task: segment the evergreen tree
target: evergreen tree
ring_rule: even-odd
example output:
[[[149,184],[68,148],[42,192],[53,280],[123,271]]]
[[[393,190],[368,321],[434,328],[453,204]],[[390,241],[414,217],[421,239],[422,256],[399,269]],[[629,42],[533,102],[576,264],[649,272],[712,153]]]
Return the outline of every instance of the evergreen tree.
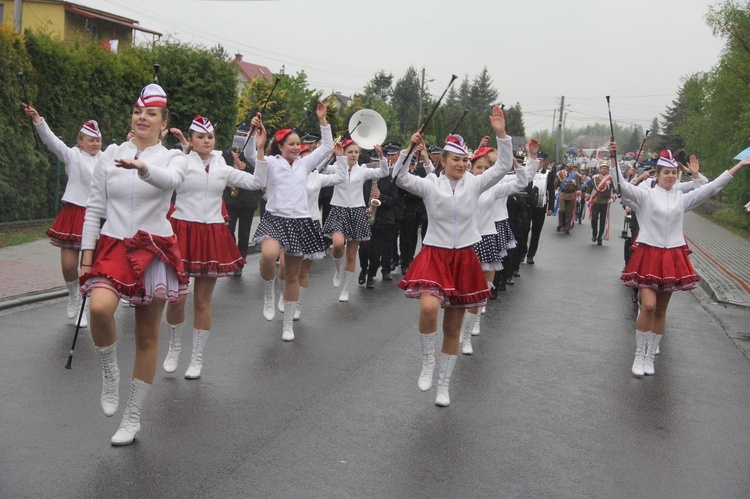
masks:
[[[498,92],[494,87],[492,79],[486,66],[474,79],[469,92],[469,107],[481,111],[488,109],[497,101]]]
[[[525,137],[526,133],[524,124],[522,111],[520,103],[517,102],[514,106],[505,109],[504,112],[506,123],[506,131],[508,135],[515,137]]]
[[[412,133],[419,125],[418,120],[420,100],[420,81],[416,69],[411,65],[406,71],[403,77],[398,80],[394,86],[391,99],[391,103],[395,110],[398,121],[400,125],[400,135],[405,136]]]
[[[654,135],[660,134],[661,127],[659,121],[658,117],[654,117],[651,124],[650,133]]]
[[[386,101],[391,95],[393,91],[392,89],[393,75],[392,73],[386,73],[383,69],[373,76],[371,80],[365,85],[364,90],[365,102],[372,102],[372,99],[378,99]]]

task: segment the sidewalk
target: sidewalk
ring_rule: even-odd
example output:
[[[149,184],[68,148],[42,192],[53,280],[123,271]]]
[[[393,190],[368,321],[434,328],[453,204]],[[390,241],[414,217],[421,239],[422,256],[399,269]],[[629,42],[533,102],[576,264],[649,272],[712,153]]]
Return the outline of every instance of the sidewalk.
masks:
[[[717,302],[750,308],[750,242],[692,212],[685,215],[685,234],[693,253],[690,258],[702,279],[701,284],[706,292]],[[48,240],[40,240],[32,243],[0,249],[0,311],[19,305],[68,295],[61,275],[59,249],[49,244]],[[256,216],[253,225],[253,231],[260,220]]]

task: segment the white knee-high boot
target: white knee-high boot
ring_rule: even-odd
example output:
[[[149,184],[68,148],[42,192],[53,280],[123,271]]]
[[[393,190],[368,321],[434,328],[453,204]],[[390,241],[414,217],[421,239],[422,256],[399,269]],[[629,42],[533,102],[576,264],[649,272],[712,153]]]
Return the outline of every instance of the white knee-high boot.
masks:
[[[78,281],[74,281],[66,282],[66,286],[68,290],[69,294],[69,300],[66,312],[69,319],[77,319],[78,315],[80,312],[81,300],[80,285]]]
[[[636,330],[636,348],[634,361],[631,370],[633,377],[641,378],[644,374],[644,369],[646,346],[646,338],[648,333]]]
[[[283,318],[282,340],[289,342],[295,339],[293,328],[293,320],[297,305],[298,302],[294,301],[285,301],[285,310]]]
[[[99,357],[102,368],[102,375],[103,379],[101,397],[101,406],[105,415],[109,417],[113,415],[117,410],[119,406],[119,386],[120,376],[117,360],[117,341],[110,346],[102,348],[96,347],[96,350]]]
[[[435,404],[442,407],[446,407],[450,405],[449,390],[450,381],[455,364],[457,360],[457,356],[440,352],[440,362],[437,386],[437,394]]]
[[[141,410],[149,389],[151,385],[141,380],[133,378],[131,381],[131,390],[129,399],[121,421],[120,427],[111,439],[111,444],[115,446],[127,445],[133,442],[141,428]]]
[[[461,339],[462,353],[465,355],[473,355],[473,348],[471,342],[471,337],[473,332],[474,326],[479,320],[479,314],[474,314],[468,311],[465,315],[461,332]]]
[[[284,300],[284,293],[283,286],[281,290],[280,289],[280,294],[278,302],[278,308],[279,312],[283,313],[285,309]]]
[[[435,365],[435,344],[437,332],[426,334],[419,334],[420,338],[422,351],[422,369],[418,381],[418,386],[420,390],[425,391],[431,388],[433,381],[433,376]]]
[[[202,367],[203,350],[208,339],[210,332],[209,330],[202,330],[194,328],[193,331],[193,347],[189,366],[184,376],[187,379],[195,379],[200,378]]]
[[[171,373],[175,371],[178,365],[179,356],[181,352],[181,336],[185,323],[184,322],[174,325],[167,323],[169,334],[169,347],[167,355],[163,363],[163,368],[165,372]]]
[[[349,298],[349,287],[354,275],[354,272],[344,271],[343,283],[340,295],[338,300],[341,302],[348,302]]]
[[[300,319],[301,313],[301,302],[303,295],[307,290],[307,288],[300,286],[299,289],[299,294],[296,309],[293,318],[295,321]]]
[[[274,319],[275,315],[275,296],[274,285],[275,277],[270,280],[264,282],[264,303],[263,314],[265,319],[270,321]]]
[[[644,361],[644,375],[650,376],[655,374],[655,365],[654,367],[655,356],[658,350],[659,344],[663,336],[652,332],[648,332],[646,339],[646,351]]]
[[[481,314],[477,314],[477,318],[472,329],[471,334],[473,336],[480,336],[480,332]]]
[[[339,287],[341,283],[342,279],[342,271],[341,267],[343,262],[341,262],[342,258],[333,258],[334,265],[335,271],[333,278],[333,287]]]

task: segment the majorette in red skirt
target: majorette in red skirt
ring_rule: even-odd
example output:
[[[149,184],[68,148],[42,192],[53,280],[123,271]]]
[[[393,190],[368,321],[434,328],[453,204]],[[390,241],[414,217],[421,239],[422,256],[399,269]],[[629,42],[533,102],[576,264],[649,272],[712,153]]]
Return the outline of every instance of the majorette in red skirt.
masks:
[[[207,223],[186,221],[173,218],[170,221],[176,236],[183,266],[188,276],[193,277],[224,277],[233,275],[234,271],[243,267],[246,262],[240,253],[225,223]]]
[[[80,206],[70,203],[65,203],[63,207],[53,223],[50,229],[46,231],[46,235],[50,238],[50,243],[56,247],[80,250],[84,219],[85,217],[85,207]]]
[[[700,279],[690,261],[689,256],[692,252],[687,245],[671,248],[659,248],[640,243],[635,243],[632,248],[632,253],[620,278],[625,286],[637,288],[648,288],[658,292],[669,292],[689,290],[694,289]]]
[[[184,270],[175,234],[169,237],[156,236],[139,230],[134,237],[121,240],[103,235],[99,235],[93,266],[89,272],[80,277],[83,293],[88,293],[95,288],[107,288],[134,306],[148,305],[155,298],[172,302],[187,294],[189,279]]]
[[[424,245],[410,266],[408,271],[398,286],[405,290],[405,295],[409,298],[419,298],[422,293],[428,293],[440,299],[442,308],[469,308],[485,306],[487,301],[491,294],[484,276],[481,265],[472,246],[458,249],[450,249]]]

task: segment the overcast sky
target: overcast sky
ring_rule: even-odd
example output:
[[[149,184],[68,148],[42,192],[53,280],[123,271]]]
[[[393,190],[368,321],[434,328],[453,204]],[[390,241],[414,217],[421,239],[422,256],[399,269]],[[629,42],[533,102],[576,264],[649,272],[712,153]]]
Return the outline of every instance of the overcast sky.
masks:
[[[473,77],[487,65],[502,103],[521,103],[527,132],[552,128],[553,110],[559,106],[560,96],[566,96],[568,126],[608,121],[605,95],[611,95],[613,118],[623,124],[637,124],[645,127],[670,104],[684,76],[710,69],[717,63],[724,41],[714,37],[703,19],[709,6],[717,2],[702,0],[661,1],[657,0],[530,0],[510,2],[501,0],[274,0],[74,0],[78,3],[138,20],[142,26],[175,36],[178,40],[211,46],[221,43],[229,53],[242,52],[244,60],[265,65],[276,73],[284,64],[288,74],[305,69],[311,86],[328,92],[334,89],[348,95],[359,92],[376,71],[383,69],[399,79],[410,65],[426,69],[428,91],[435,97],[442,93],[453,74]]]

